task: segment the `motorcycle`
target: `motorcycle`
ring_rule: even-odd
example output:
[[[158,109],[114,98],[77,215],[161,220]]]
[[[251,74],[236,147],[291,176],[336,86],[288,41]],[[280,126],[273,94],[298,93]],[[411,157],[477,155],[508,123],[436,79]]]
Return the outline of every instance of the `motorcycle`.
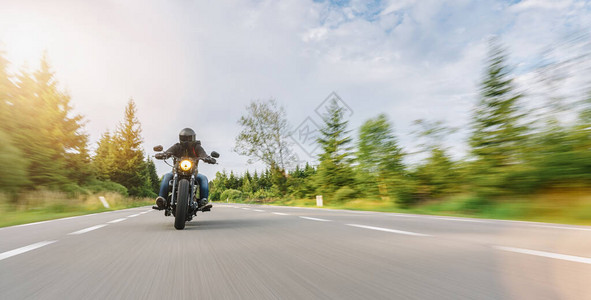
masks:
[[[155,154],[155,158],[163,161],[173,168],[173,177],[170,182],[168,196],[166,197],[165,216],[173,215],[175,219],[174,226],[177,230],[181,230],[185,228],[185,223],[191,220],[199,212],[209,211],[210,205],[206,205],[203,207],[198,207],[198,201],[196,197],[197,187],[195,183],[195,179],[198,173],[198,162],[203,158],[183,157],[176,157],[163,151],[163,147],[159,145],[152,148],[157,152],[162,152]],[[219,158],[219,153],[214,151],[209,155],[214,158]],[[173,165],[169,164],[166,159],[173,157]],[[155,205],[154,209],[158,209]]]

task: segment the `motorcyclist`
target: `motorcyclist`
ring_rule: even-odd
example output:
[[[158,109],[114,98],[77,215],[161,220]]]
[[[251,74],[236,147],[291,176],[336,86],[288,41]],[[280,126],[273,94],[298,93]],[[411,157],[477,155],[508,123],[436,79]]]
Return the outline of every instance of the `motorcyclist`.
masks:
[[[179,134],[179,143],[175,144],[165,151],[164,154],[171,155],[177,157],[191,157],[201,159],[207,163],[215,164],[216,160],[208,155],[202,147],[200,141],[196,140],[196,132],[190,128],[183,128]],[[172,172],[164,174],[160,187],[159,195],[156,199],[156,204],[159,209],[164,209],[166,205],[166,200],[169,190],[169,183],[173,176]],[[208,197],[209,193],[208,180],[206,176],[200,173],[198,173],[196,177],[196,181],[199,186],[200,193],[199,191],[200,198],[198,202],[198,207],[204,207],[208,205]]]

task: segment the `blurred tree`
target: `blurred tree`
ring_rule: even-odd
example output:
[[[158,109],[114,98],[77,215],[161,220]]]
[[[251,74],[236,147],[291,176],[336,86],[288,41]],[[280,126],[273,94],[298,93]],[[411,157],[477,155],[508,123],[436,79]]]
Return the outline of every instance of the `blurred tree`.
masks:
[[[515,166],[522,162],[522,147],[526,139],[527,128],[524,124],[523,114],[519,110],[518,102],[522,95],[515,91],[507,64],[507,51],[493,38],[490,42],[489,55],[485,74],[480,89],[480,100],[473,113],[472,128],[470,139],[471,152],[476,158],[473,169],[474,183],[479,188],[479,192],[488,195],[495,195],[502,191],[509,174]]]
[[[0,49],[0,130],[8,130],[11,120],[11,116],[9,113],[11,109],[13,95],[15,91],[16,87],[11,81],[7,71],[10,62],[6,59],[4,51]]]
[[[286,194],[287,190],[287,177],[285,173],[285,170],[278,167],[279,166],[275,166],[270,168],[272,186],[276,188],[276,190],[280,194],[276,196],[283,196]]]
[[[379,196],[383,198],[387,198],[391,192],[390,189],[394,188],[392,179],[403,175],[404,169],[403,160],[403,154],[393,133],[392,127],[385,114],[381,114],[376,117],[368,120],[362,125],[359,131],[359,139],[357,145],[358,150],[356,155],[357,162],[356,173],[358,181],[361,185],[363,190],[363,194],[367,195],[371,197]]]
[[[13,117],[5,125],[9,130],[14,145],[20,149],[22,154],[29,161],[28,168],[28,177],[32,187],[45,187],[58,188],[64,185],[76,185],[70,181],[85,182],[90,175],[87,164],[86,135],[81,132],[83,128],[82,117],[73,113],[69,96],[59,90],[45,54],[41,60],[40,69],[32,74],[22,69],[15,81],[17,87],[11,95],[8,115]],[[77,165],[83,169],[79,171],[68,169],[68,165]]]
[[[428,158],[419,165],[413,172],[413,177],[417,182],[417,198],[438,198],[459,191],[461,185],[459,173],[456,165],[447,153],[448,149],[443,144],[446,137],[455,132],[455,129],[446,127],[442,121],[435,121],[417,120],[412,123],[420,128],[414,132],[416,139],[423,142],[420,145],[422,153],[429,153]]]
[[[293,196],[297,198],[305,198],[314,197],[316,188],[313,178],[315,174],[315,169],[307,163],[303,169],[297,166],[295,170],[291,171],[287,181],[288,190],[288,194]]]
[[[17,147],[13,143],[11,137],[2,130],[0,130],[0,166],[2,166],[0,169],[0,191],[17,192],[21,187],[30,183],[28,179],[27,172],[28,162]]]
[[[74,147],[73,151],[67,152],[65,156],[66,158],[66,167],[68,171],[68,177],[73,181],[82,186],[89,183],[95,176],[95,175],[87,145],[88,136],[85,134],[81,136],[80,143]]]
[[[5,57],[4,52],[0,49],[0,167],[0,191],[16,192],[21,186],[29,184],[28,177],[28,161],[21,151],[15,144],[11,136],[8,132],[12,132],[13,128],[12,125],[14,121],[12,116],[13,110],[13,99],[16,86],[10,80],[7,70],[9,63]]]
[[[328,198],[334,194],[339,189],[349,185],[354,186],[354,178],[351,163],[350,153],[351,148],[347,145],[351,143],[351,139],[348,135],[347,127],[348,121],[343,120],[343,108],[340,108],[336,100],[332,100],[328,107],[327,113],[323,117],[324,123],[324,127],[320,129],[320,136],[317,141],[321,146],[323,151],[320,155],[317,177],[319,192]]]

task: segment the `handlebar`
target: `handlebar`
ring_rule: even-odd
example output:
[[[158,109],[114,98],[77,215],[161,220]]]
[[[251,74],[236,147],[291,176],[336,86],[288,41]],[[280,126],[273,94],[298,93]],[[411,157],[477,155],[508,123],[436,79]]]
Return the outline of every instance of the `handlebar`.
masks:
[[[156,153],[154,156],[156,159],[163,160],[167,159],[173,156],[172,154],[164,152],[160,153]],[[198,158],[198,159],[210,164],[216,164],[217,162],[215,158],[209,157],[204,157],[206,158],[200,157],[202,158]]]

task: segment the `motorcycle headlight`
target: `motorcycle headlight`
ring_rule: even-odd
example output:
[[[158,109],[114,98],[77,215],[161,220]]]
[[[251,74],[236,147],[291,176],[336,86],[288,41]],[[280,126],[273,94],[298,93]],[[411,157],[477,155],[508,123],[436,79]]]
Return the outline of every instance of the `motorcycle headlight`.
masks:
[[[184,171],[189,171],[192,167],[192,162],[189,160],[184,160],[180,162],[180,168]]]

